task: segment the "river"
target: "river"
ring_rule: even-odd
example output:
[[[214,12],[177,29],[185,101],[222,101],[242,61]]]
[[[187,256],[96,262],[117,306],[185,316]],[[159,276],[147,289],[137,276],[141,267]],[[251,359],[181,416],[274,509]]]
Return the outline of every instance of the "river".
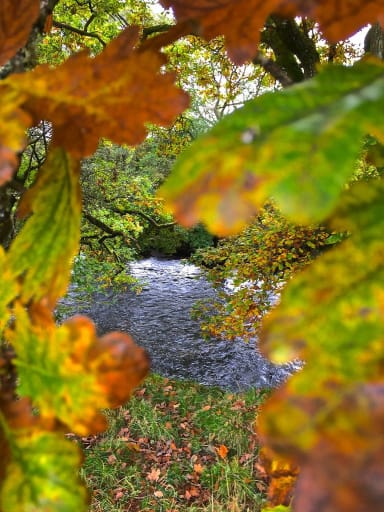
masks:
[[[93,301],[80,311],[91,317],[97,325],[99,335],[115,329],[132,335],[138,344],[146,348],[151,358],[153,371],[167,377],[189,379],[208,385],[218,385],[223,388],[235,391],[251,387],[262,388],[279,386],[299,366],[294,363],[277,366],[266,360],[256,349],[254,343],[246,343],[242,340],[231,342],[216,340],[205,341],[200,334],[199,322],[191,318],[190,311],[196,300],[215,296],[211,286],[195,266],[176,260],[150,258],[130,264],[130,272],[144,283],[142,292],[138,295],[133,292],[117,293],[113,291],[95,294]]]

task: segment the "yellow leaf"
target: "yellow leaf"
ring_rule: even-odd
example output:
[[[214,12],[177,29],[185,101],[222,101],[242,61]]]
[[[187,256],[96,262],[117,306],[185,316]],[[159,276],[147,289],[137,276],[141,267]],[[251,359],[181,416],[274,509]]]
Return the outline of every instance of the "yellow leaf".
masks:
[[[32,216],[28,219],[21,231],[13,242],[8,253],[7,264],[10,272],[22,283],[21,300],[26,304],[32,300],[37,301],[44,301],[45,305],[52,308],[58,299],[66,290],[74,257],[77,253],[80,235],[80,224],[81,204],[78,173],[79,164],[61,149],[57,149],[50,152],[46,161],[40,172],[36,183],[24,196],[19,210],[24,216],[32,212]]]

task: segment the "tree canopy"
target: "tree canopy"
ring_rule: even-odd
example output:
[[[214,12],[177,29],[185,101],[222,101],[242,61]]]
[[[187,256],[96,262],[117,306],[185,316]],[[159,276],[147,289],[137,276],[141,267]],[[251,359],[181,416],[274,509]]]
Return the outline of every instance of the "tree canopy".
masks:
[[[287,269],[288,254],[303,270],[287,280],[279,304],[264,318],[261,336],[262,350],[279,363],[297,356],[306,366],[268,399],[257,425],[267,458],[286,458],[300,469],[291,509],[298,512],[379,510],[384,497],[382,460],[384,455],[383,360],[383,149],[384,63],[382,59],[384,10],[380,0],[294,0],[238,0],[160,0],[167,12],[152,7],[156,2],[107,0],[2,0],[0,7],[0,88],[2,124],[0,130],[0,269],[0,447],[4,462],[0,468],[0,510],[5,511],[87,510],[86,493],[75,474],[81,460],[79,449],[62,435],[69,431],[82,435],[101,431],[107,426],[99,409],[122,405],[149,370],[148,357],[127,334],[114,332],[98,337],[92,321],[79,315],[56,326],[53,309],[68,287],[73,261],[82,242],[95,234],[81,231],[82,214],[81,183],[103,183],[106,169],[92,167],[94,151],[109,151],[111,143],[130,146],[150,143],[160,126],[168,130],[177,162],[158,193],[177,220],[189,227],[203,221],[216,236],[235,235],[256,217],[261,225],[273,207],[287,217],[276,222],[296,235],[279,245],[273,229],[265,239],[249,227],[247,243],[268,243],[278,270]],[[97,196],[97,187],[85,186],[82,197],[90,196],[82,220],[124,240],[136,232],[129,197],[114,197],[115,218],[102,219],[104,197]],[[141,216],[150,214],[149,222],[174,222],[155,200],[145,205],[145,175],[116,175],[116,194],[127,186],[131,195],[140,179]],[[213,110],[187,142],[172,136],[172,129],[183,120],[201,119],[202,97]],[[306,229],[316,251],[333,232],[339,241],[308,265],[305,251],[296,259],[293,248],[300,250]],[[344,40],[369,23],[373,25],[364,45],[367,55],[352,62],[352,48]],[[356,180],[358,163],[375,169]],[[282,511],[271,490],[270,506]],[[259,313],[251,312],[248,320],[259,322]],[[285,249],[281,268],[277,261]]]

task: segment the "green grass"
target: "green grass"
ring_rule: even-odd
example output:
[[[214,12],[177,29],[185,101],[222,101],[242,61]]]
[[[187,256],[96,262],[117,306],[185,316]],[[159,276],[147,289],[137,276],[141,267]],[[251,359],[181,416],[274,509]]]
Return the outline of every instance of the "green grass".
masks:
[[[264,501],[264,484],[257,477],[255,466],[258,452],[257,439],[253,428],[259,405],[263,402],[266,393],[255,390],[240,394],[226,393],[218,388],[201,386],[191,382],[173,381],[152,375],[135,394],[126,406],[106,413],[109,420],[109,430],[101,436],[77,439],[86,454],[82,474],[90,490],[92,502],[91,510],[95,512],[123,511],[172,512],[186,511],[191,512],[258,512]]]

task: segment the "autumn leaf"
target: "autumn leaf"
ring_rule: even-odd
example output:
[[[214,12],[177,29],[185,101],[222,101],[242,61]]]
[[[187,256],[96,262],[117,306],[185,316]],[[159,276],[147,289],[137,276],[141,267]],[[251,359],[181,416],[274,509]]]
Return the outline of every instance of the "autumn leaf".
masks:
[[[333,0],[282,0],[276,12],[282,15],[293,17],[299,15],[308,17],[317,21],[325,37],[331,41],[336,42],[347,38],[369,23],[374,24],[377,20],[384,25],[384,11],[382,2],[379,0],[340,0],[336,2]]]
[[[308,361],[304,371],[296,378],[307,379],[307,389],[312,387],[314,375],[331,378],[337,375],[337,380],[349,383],[379,377],[383,369],[381,355],[384,332],[382,285],[384,281],[384,266],[383,262],[384,244],[382,239],[384,212],[384,185],[378,180],[367,183],[362,182],[350,187],[344,194],[330,221],[332,227],[339,231],[349,232],[350,236],[331,250],[326,252],[292,280],[283,292],[280,305],[266,317],[261,338],[261,347],[276,363],[299,357]],[[329,267],[335,269],[330,280]]]
[[[355,512],[378,509],[384,492],[382,462],[384,454],[383,430],[384,413],[382,397],[384,389],[381,382],[352,386],[348,390],[334,385],[332,395],[322,402],[316,397],[305,399],[287,392],[289,385],[285,391],[279,392],[280,400],[274,399],[265,406],[264,412],[260,419],[260,429],[265,435],[264,439],[278,452],[286,451],[301,469],[296,488],[293,511],[305,510],[309,512],[348,510]],[[296,441],[290,436],[284,440],[272,425],[278,426],[271,416],[277,413],[290,415],[294,422],[299,414],[303,416],[307,411],[309,420],[295,431]],[[318,435],[312,435],[311,450],[303,449],[304,442],[296,437],[306,435],[312,424],[312,417],[316,418]],[[285,416],[281,416],[286,426]]]
[[[53,307],[59,297],[65,293],[74,256],[77,254],[80,234],[80,225],[81,203],[79,186],[78,165],[70,156],[60,149],[51,151],[40,173],[36,183],[23,197],[19,213],[24,216],[31,214],[18,236],[11,245],[7,259],[7,267],[14,278],[20,278],[23,284],[21,299],[26,305],[31,299],[38,301],[43,300],[47,306]],[[35,262],[31,266],[31,259]]]
[[[39,0],[19,0],[15,2],[14,0],[2,0],[0,4],[0,66],[4,65],[19,49],[23,47],[26,43],[34,22],[35,22],[39,12],[40,4]]]
[[[261,509],[261,512],[291,512],[291,507],[289,506],[282,505],[278,505],[274,507],[265,507]]]
[[[268,444],[278,453],[288,456],[303,468],[298,485],[296,510],[345,510],[358,511],[375,508],[383,490],[371,488],[372,478],[382,480],[379,458],[383,456],[382,430],[383,410],[379,398],[382,392],[384,323],[383,319],[384,245],[382,241],[384,210],[384,184],[379,180],[352,185],[344,194],[330,221],[333,228],[349,232],[349,237],[337,246],[324,254],[291,281],[283,293],[280,305],[267,317],[261,338],[262,346],[278,362],[296,356],[305,359],[306,363],[302,371],[294,375],[267,403],[260,418],[260,430]],[[309,481],[316,482],[316,488],[308,491]],[[373,382],[363,385],[355,384],[369,380]],[[361,478],[365,470],[369,476]],[[324,503],[324,508],[319,508],[319,502]],[[334,269],[330,279],[329,268]],[[324,473],[324,467],[331,469]]]
[[[6,254],[3,248],[0,245],[0,269],[2,269],[2,273],[0,291],[0,337],[10,317],[11,313],[8,307],[12,300],[16,297],[18,293],[19,287],[18,283],[13,279],[12,275],[7,268],[6,263]]]
[[[151,482],[156,482],[159,480],[160,476],[160,469],[153,467],[149,473],[148,472],[146,478]]]
[[[215,448],[216,452],[219,456],[220,458],[225,459],[227,456],[228,452],[228,448],[224,445],[220,445],[220,446]]]
[[[0,88],[0,117],[2,121],[0,131],[0,186],[11,179],[15,171],[19,164],[19,159],[16,155],[24,149],[26,142],[25,130],[31,123],[31,117],[21,109],[20,106],[23,100],[23,96],[19,96],[16,92],[8,88]]]
[[[257,468],[259,472],[268,482],[268,489],[267,493],[268,501],[268,505],[272,508],[276,506],[283,505],[287,506],[291,503],[299,471],[297,465],[293,465],[287,460],[275,457],[269,450],[264,447],[262,447],[259,454],[259,461]]]
[[[196,487],[191,487],[187,489],[186,488],[185,494],[186,495],[184,495],[187,500],[191,500],[191,499],[199,497],[201,493],[200,489]]]
[[[8,331],[7,338],[12,344],[17,353],[14,363],[18,369],[20,380],[19,393],[23,396],[30,396],[39,409],[42,418],[56,418],[68,426],[68,430],[81,435],[98,432],[104,429],[106,425],[105,417],[98,411],[103,408],[118,406],[128,400],[134,388],[141,381],[148,371],[148,359],[144,350],[136,346],[128,335],[113,332],[97,339],[94,323],[85,317],[74,317],[57,328],[46,310],[44,319],[41,312],[30,321],[23,307],[16,305],[15,310],[16,320],[14,328]]]
[[[204,470],[204,466],[203,466],[199,463],[195,463],[193,466],[194,471],[198,474],[202,474]]]
[[[236,2],[229,0],[218,2],[214,0],[200,0],[196,1],[184,0],[162,0],[161,4],[167,8],[172,7],[174,11],[178,21],[194,20],[200,24],[196,31],[208,40],[224,33],[230,58],[237,64],[241,64],[255,56],[260,38],[260,32],[267,17],[279,3],[280,0],[271,0],[267,3],[263,0],[240,0]]]
[[[65,439],[61,433],[47,432],[38,429],[28,432],[15,433],[12,440],[13,454],[12,462],[8,465],[6,478],[2,485],[0,498],[3,511],[23,512],[30,510],[45,512],[75,510],[81,512],[85,512],[87,508],[86,490],[81,483],[76,468],[79,468],[81,460],[81,453],[79,448],[76,444]]]
[[[249,102],[242,108],[222,120],[213,129],[190,146],[179,158],[169,179],[159,192],[182,224],[190,226],[202,221],[215,233],[222,236],[238,232],[271,196],[276,200],[283,213],[298,224],[308,224],[322,220],[332,210],[345,184],[354,171],[354,164],[361,147],[361,139],[368,131],[383,139],[384,126],[377,118],[376,111],[384,109],[384,64],[374,59],[357,63],[352,67],[326,66],[314,79],[280,92],[269,93]]]
[[[95,57],[90,57],[87,52],[81,52],[71,57],[60,67],[52,69],[47,65],[41,65],[28,75],[18,76],[14,75],[6,80],[6,85],[26,97],[23,107],[32,117],[36,125],[41,119],[41,113],[44,112],[44,119],[53,122],[55,144],[64,148],[76,157],[84,157],[94,152],[101,137],[105,137],[117,143],[136,144],[142,141],[146,134],[146,123],[152,123],[167,126],[188,106],[188,95],[174,86],[174,74],[159,72],[165,57],[158,52],[148,50],[141,52],[135,48],[138,38],[138,28],[130,27],[108,45],[104,51]]]
[[[79,447],[75,443],[64,440],[62,432],[52,432],[54,424],[41,419],[27,397],[16,400],[3,388],[0,399],[0,446],[4,448],[3,443],[6,439],[6,451],[1,450],[2,460],[0,472],[2,476],[0,494],[1,510],[21,512],[28,510],[40,510],[46,512],[53,510],[86,510],[86,492],[79,479],[78,470],[82,457]]]
[[[362,2],[361,0],[342,0],[336,3],[332,0],[242,0],[235,2],[231,0],[223,0],[219,2],[215,0],[161,0],[161,4],[166,8],[172,7],[179,22],[193,20],[198,24],[195,31],[208,40],[220,35],[225,36],[228,53],[233,62],[239,65],[255,57],[259,45],[260,33],[269,14],[276,14],[287,17],[306,16],[315,19],[326,37],[333,41],[338,41],[346,38],[367,24],[381,21],[384,25],[384,13],[382,3],[378,0],[370,0]]]

